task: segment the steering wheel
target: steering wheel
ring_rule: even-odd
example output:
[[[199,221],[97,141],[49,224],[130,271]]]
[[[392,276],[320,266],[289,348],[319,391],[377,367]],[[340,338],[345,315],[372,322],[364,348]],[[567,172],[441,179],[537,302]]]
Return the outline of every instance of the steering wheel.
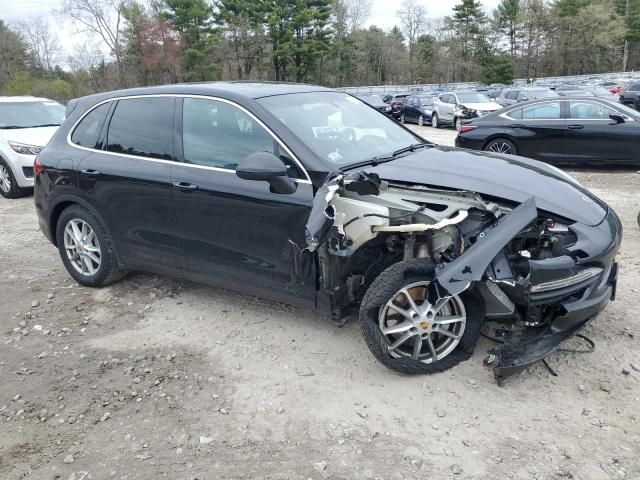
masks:
[[[337,136],[337,140],[341,142],[347,142],[351,143],[355,142],[356,138],[356,133],[354,129],[352,128],[345,128],[339,132]]]

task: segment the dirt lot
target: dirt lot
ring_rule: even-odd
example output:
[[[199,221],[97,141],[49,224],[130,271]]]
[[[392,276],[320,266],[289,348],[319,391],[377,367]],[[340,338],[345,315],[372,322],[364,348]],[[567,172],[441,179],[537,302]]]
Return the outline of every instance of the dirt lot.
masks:
[[[640,328],[638,322],[640,282],[640,230],[635,220],[640,207],[640,175],[634,171],[582,171],[574,174],[618,211],[625,225],[618,299],[584,332],[597,343],[593,354],[553,354],[548,361],[560,376],[552,377],[542,364],[509,379],[502,389],[495,384],[491,371],[481,365],[491,342],[482,339],[471,360],[446,373],[427,377],[408,377],[386,370],[370,355],[355,321],[338,330],[323,315],[244,295],[152,275],[132,274],[123,281],[101,291],[82,288],[69,279],[55,250],[38,231],[32,198],[0,202],[0,323],[3,337],[0,352],[0,479],[307,479],[337,478],[348,479],[640,479]],[[449,144],[454,132],[424,129],[426,137]]]

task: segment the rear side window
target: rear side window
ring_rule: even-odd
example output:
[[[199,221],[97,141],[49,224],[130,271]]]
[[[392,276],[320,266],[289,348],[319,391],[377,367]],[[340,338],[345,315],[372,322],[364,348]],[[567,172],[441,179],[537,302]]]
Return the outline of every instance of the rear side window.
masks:
[[[101,145],[98,145],[99,136],[106,116],[110,107],[110,102],[107,102],[91,110],[80,122],[73,132],[71,138],[72,143],[87,148],[101,148]]]
[[[640,91],[640,82],[629,87],[628,91]]]
[[[515,100],[517,95],[518,95],[518,91],[510,91],[506,93],[505,96],[506,99]]]
[[[552,103],[547,103],[526,108],[523,109],[523,119],[535,120],[540,119],[561,119],[561,109],[560,102],[554,102]]]
[[[109,124],[107,139],[107,150],[111,152],[167,160],[173,160],[173,120],[175,99],[168,97],[151,97],[119,100]]]

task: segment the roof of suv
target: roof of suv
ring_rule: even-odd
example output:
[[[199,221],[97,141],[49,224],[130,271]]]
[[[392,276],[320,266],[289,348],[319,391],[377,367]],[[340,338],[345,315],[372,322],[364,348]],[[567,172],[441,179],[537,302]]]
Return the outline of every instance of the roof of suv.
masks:
[[[229,82],[210,82],[173,84],[149,87],[145,87],[113,91],[106,94],[98,94],[111,97],[137,95],[146,95],[167,93],[180,94],[193,94],[202,93],[214,95],[222,95],[226,94],[248,98],[259,98],[278,95],[322,91],[334,91],[325,87],[310,85],[293,83],[271,82],[254,82],[233,81]]]

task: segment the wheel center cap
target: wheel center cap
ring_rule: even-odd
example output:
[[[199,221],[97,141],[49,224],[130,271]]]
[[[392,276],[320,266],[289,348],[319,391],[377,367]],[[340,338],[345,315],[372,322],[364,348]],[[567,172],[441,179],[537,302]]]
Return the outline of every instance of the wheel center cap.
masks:
[[[425,321],[423,321],[419,323],[419,327],[423,330],[428,330],[430,326],[430,323]]]

